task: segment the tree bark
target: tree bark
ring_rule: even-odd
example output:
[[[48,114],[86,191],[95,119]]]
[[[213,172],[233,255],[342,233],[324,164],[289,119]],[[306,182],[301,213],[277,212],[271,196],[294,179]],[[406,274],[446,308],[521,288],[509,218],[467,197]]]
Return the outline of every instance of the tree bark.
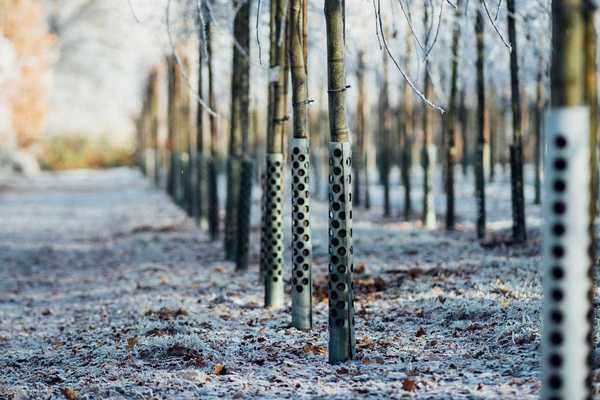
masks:
[[[209,232],[212,240],[218,239],[220,230],[219,223],[219,198],[217,181],[218,177],[217,163],[218,159],[219,151],[218,147],[219,141],[217,118],[214,114],[209,114],[210,138],[210,158],[208,168],[208,194],[209,198],[208,205]],[[206,34],[208,58],[207,62],[208,72],[208,102],[211,109],[216,112],[216,102],[214,90],[213,40],[213,27],[214,23],[210,18],[206,24]]]
[[[346,85],[345,60],[345,15],[344,2],[337,0],[325,0],[324,5],[327,33],[328,86],[330,131],[331,142],[329,146],[330,168],[329,201],[329,288],[328,292],[329,304],[329,362],[333,364],[350,360],[355,357],[355,344],[352,276],[353,268],[352,223],[352,178],[350,137],[346,119],[345,98]]]
[[[476,17],[475,29],[477,53],[476,70],[477,68],[477,98],[478,134],[476,158],[475,171],[475,179],[477,210],[477,235],[480,240],[485,238],[486,224],[485,180],[485,175],[484,156],[486,140],[485,136],[487,119],[486,114],[485,84],[484,61],[485,53],[484,30],[484,20],[482,8],[480,6]]]
[[[421,159],[423,170],[423,213],[422,218],[423,226],[427,229],[433,229],[437,226],[436,218],[434,196],[434,181],[436,157],[436,148],[433,137],[433,131],[432,110],[426,105],[424,105],[423,114],[423,145]],[[433,89],[429,73],[430,63],[426,59],[424,77],[424,94],[426,98],[431,98],[433,93]],[[429,22],[429,17],[428,8],[425,6],[424,19],[424,26],[428,26]],[[427,32],[425,36],[425,43],[429,43],[429,33]]]
[[[510,147],[511,163],[511,184],[513,223],[513,239],[515,243],[522,243],[526,241],[527,235],[526,228],[523,171],[522,127],[521,101],[520,97],[518,55],[518,46],[516,33],[515,12],[515,4],[514,0],[507,0],[509,42],[513,45],[510,55],[511,87],[511,95],[513,134],[513,142]]]
[[[263,233],[262,246],[265,293],[265,307],[280,308],[284,306],[283,258],[283,229],[282,225],[284,161],[283,154],[283,143],[285,135],[285,124],[287,120],[287,85],[289,64],[286,50],[287,38],[287,14],[289,7],[286,7],[287,1],[283,0],[273,0],[271,4],[270,37],[270,73],[269,96],[269,123],[267,141],[264,211],[263,218]]]
[[[312,251],[310,217],[310,199],[309,195],[310,181],[310,150],[308,126],[308,93],[306,56],[308,47],[306,31],[308,15],[305,11],[308,0],[291,0],[289,18],[289,54],[292,84],[293,112],[293,137],[290,155],[292,168],[292,264],[292,325],[298,329],[307,330],[312,329]]]
[[[454,169],[456,154],[455,142],[456,128],[457,92],[458,68],[460,31],[460,21],[462,14],[461,0],[457,0],[452,43],[452,62],[451,83],[449,111],[447,115],[446,171],[446,229],[450,231],[455,230],[455,199],[454,176]]]

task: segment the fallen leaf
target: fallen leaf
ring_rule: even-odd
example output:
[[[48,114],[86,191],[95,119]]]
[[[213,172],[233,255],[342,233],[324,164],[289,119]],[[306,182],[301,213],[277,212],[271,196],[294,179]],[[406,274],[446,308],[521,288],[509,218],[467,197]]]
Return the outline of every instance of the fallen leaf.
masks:
[[[67,400],[77,400],[78,397],[77,392],[72,389],[68,388],[64,388],[62,391],[63,394]]]
[[[226,367],[222,364],[216,364],[214,367],[214,371],[215,375],[224,375],[228,372],[227,371]]]
[[[415,334],[416,337],[420,337],[425,335],[426,333],[425,329],[423,327],[419,327]]]
[[[402,386],[402,387],[404,391],[413,392],[417,390],[417,385],[415,381],[409,378],[407,378],[403,381]]]
[[[53,314],[52,313],[51,310],[47,309],[44,309],[41,313],[41,315],[45,316],[49,316]]]
[[[132,337],[127,339],[127,349],[128,351],[132,351],[135,347],[139,341],[139,338],[136,336]]]

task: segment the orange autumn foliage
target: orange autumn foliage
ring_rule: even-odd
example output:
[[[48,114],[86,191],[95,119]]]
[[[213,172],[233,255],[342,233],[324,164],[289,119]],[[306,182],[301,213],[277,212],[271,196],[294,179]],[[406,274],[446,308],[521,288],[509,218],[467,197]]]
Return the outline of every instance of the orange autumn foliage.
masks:
[[[50,48],[52,44],[52,37],[47,31],[44,19],[43,8],[39,0],[0,0],[0,34],[12,44],[16,52],[18,73],[17,78],[12,82],[8,96],[8,102],[11,114],[12,124],[19,148],[26,148],[38,141],[43,132],[48,106],[48,82],[50,70]]]

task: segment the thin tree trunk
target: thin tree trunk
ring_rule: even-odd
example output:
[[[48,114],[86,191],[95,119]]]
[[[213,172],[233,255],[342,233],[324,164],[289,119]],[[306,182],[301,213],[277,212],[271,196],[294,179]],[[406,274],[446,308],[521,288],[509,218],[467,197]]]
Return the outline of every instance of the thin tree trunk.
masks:
[[[543,267],[544,301],[542,349],[542,389],[541,398],[545,400],[558,398],[579,399],[592,399],[592,363],[594,315],[593,303],[594,277],[593,245],[590,227],[593,222],[590,214],[592,197],[590,183],[592,176],[590,165],[592,154],[590,147],[590,93],[586,89],[586,72],[592,72],[585,65],[592,60],[586,57],[586,11],[586,0],[552,0],[552,44],[551,107],[547,114],[545,126],[546,150],[545,156],[544,205]]]
[[[167,59],[168,87],[168,126],[167,151],[169,162],[167,185],[167,192],[174,202],[176,198],[178,167],[177,143],[178,139],[177,96],[176,77],[177,62],[174,55],[170,55]]]
[[[389,79],[388,56],[386,52],[383,52],[383,72],[379,102],[380,106],[379,141],[380,144],[377,158],[381,157],[380,164],[380,180],[383,186],[383,216],[388,218],[391,214],[390,189],[390,182],[389,178],[391,165],[392,152],[391,133],[391,125],[389,95]]]
[[[423,183],[423,213],[422,218],[423,226],[427,229],[434,229],[437,223],[436,218],[434,196],[434,181],[436,158],[436,147],[433,138],[433,131],[432,110],[426,105],[424,105],[423,116],[423,147],[422,151]],[[430,76],[428,71],[430,66],[429,60],[425,62],[424,83],[425,93],[426,98],[431,98],[433,93],[433,89]],[[429,16],[428,8],[425,6],[424,19],[424,26],[428,26]],[[426,32],[425,43],[429,43],[429,33]]]
[[[357,77],[357,94],[356,117],[356,136],[357,140],[356,149],[356,156],[353,164],[354,168],[354,186],[353,201],[355,206],[360,206],[362,202],[362,197],[361,178],[363,171],[366,167],[364,163],[365,155],[365,117],[366,119],[365,68],[364,51],[359,49],[358,56],[358,65],[356,73]]]
[[[309,182],[311,173],[310,168],[310,147],[308,127],[308,92],[306,56],[308,45],[305,32],[308,16],[305,12],[305,7],[309,0],[292,0],[290,5],[289,24],[289,51],[292,82],[293,104],[293,139],[291,149],[292,179],[292,252],[292,325],[298,329],[307,330],[312,329],[312,244],[311,240]]]
[[[243,55],[234,42],[233,49],[231,88],[230,129],[229,144],[229,157],[227,163],[227,190],[226,207],[225,230],[225,256],[227,260],[234,261],[237,259],[238,249],[238,216],[240,197],[241,166],[240,165],[242,135],[240,115],[241,103],[240,93],[241,89],[241,67]],[[240,39],[242,19],[241,9],[239,9],[234,19],[234,40],[238,41]],[[234,0],[234,10],[240,5],[238,0]]]
[[[468,112],[466,104],[466,89],[461,90],[459,112],[459,117],[461,129],[462,147],[462,158],[461,162],[462,168],[462,173],[465,178],[468,174],[468,170],[470,158],[469,136],[468,131],[469,128],[468,123]]]
[[[462,10],[461,0],[457,0],[452,45],[452,62],[451,83],[449,112],[447,118],[446,168],[446,229],[451,231],[455,229],[455,199],[454,176],[454,169],[456,154],[455,142],[456,128],[457,93],[458,68],[460,31]]]
[[[404,188],[404,203],[403,214],[406,221],[410,220],[412,213],[411,175],[412,165],[412,157],[414,134],[414,124],[413,105],[412,90],[408,84],[404,81],[403,102],[403,119],[402,123],[403,145],[401,151],[401,172],[402,184]],[[408,60],[412,55],[411,38],[407,37],[406,44],[406,54]]]
[[[269,98],[270,117],[267,140],[265,188],[265,212],[263,220],[264,227],[263,254],[264,265],[265,307],[280,308],[284,305],[283,258],[283,229],[282,224],[283,202],[283,188],[284,168],[283,143],[285,135],[285,124],[287,120],[287,93],[288,67],[286,47],[287,17],[288,8],[286,0],[272,0],[271,7],[270,40],[271,44],[270,55],[271,81],[269,91]]]
[[[484,19],[482,10],[480,6],[477,14],[475,26],[475,31],[477,47],[477,59],[476,63],[477,75],[477,108],[478,134],[475,169],[475,179],[477,210],[477,235],[480,240],[485,238],[486,224],[485,180],[485,174],[484,157],[486,140],[485,136],[487,119],[486,114],[485,84],[484,61],[485,53],[484,30]]]
[[[535,173],[534,192],[535,190],[534,204],[541,204],[542,164],[542,150],[543,152],[542,143],[542,119],[544,108],[544,85],[543,81],[544,69],[544,62],[541,56],[536,79],[536,106],[535,129]]]
[[[154,184],[158,187],[160,183],[160,165],[161,161],[158,135],[159,127],[160,88],[161,83],[160,80],[160,68],[156,67],[152,71],[150,78],[150,105],[151,125],[150,129],[151,141],[151,147],[153,151],[153,174]]]
[[[325,0],[324,8],[327,30],[328,85],[330,134],[331,140],[329,147],[330,167],[329,204],[329,247],[330,251],[329,268],[329,362],[333,364],[350,360],[355,357],[355,342],[352,274],[353,270],[352,231],[352,187],[351,150],[349,132],[346,119],[345,92],[347,90],[345,68],[345,11],[343,2],[336,0]]]
[[[218,154],[218,142],[219,144],[217,119],[215,115],[211,114],[209,116],[210,133],[211,141],[210,158],[208,168],[208,185],[209,183],[208,192],[209,196],[208,207],[209,230],[212,241],[218,239],[219,235],[219,213],[218,176],[217,164]],[[216,103],[214,91],[213,60],[213,20],[208,19],[206,29],[206,34],[208,58],[207,62],[208,70],[208,97],[209,107],[216,112]]]
[[[497,116],[496,100],[494,87],[492,86],[490,93],[488,104],[489,129],[490,151],[490,158],[489,181],[490,183],[494,181],[496,173],[496,166],[499,161],[498,152],[498,148],[500,144],[499,138],[497,132],[500,131],[499,120]]]
[[[206,154],[206,142],[204,132],[204,117],[205,113],[204,106],[197,102],[196,113],[196,156],[194,160],[195,179],[192,179],[193,186],[193,191],[192,195],[193,201],[193,213],[196,218],[199,225],[203,228],[206,226],[208,209],[208,160]],[[197,88],[198,92],[198,96],[203,97],[204,88],[203,75],[203,55],[205,43],[204,44],[205,31],[198,34],[198,47],[197,51],[198,55],[198,84]],[[202,26],[200,18],[198,18],[198,25],[201,31],[205,30],[206,26]]]
[[[522,243],[526,241],[527,235],[526,228],[523,171],[522,127],[522,121],[519,80],[518,55],[518,48],[515,23],[515,6],[514,0],[507,0],[509,39],[512,46],[512,50],[510,54],[511,88],[513,132],[513,142],[510,147],[511,163],[511,185],[513,221],[513,240],[517,243]]]
[[[252,0],[244,0],[236,15],[235,22],[234,36],[241,48],[238,60],[239,66],[239,127],[241,139],[240,160],[240,173],[238,187],[237,235],[236,256],[236,271],[247,271],[249,262],[250,218],[252,202],[253,164],[249,154],[250,135],[249,130],[250,120],[249,115],[250,93],[250,10],[252,6]]]

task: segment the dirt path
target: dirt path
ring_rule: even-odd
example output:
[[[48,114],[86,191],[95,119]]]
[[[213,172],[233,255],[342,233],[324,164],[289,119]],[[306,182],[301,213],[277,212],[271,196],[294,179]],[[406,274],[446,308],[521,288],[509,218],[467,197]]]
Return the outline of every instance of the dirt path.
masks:
[[[539,243],[534,229],[528,247],[482,249],[473,238],[472,226],[465,222],[457,233],[425,232],[408,223],[380,220],[378,211],[355,211],[358,360],[343,366],[330,366],[327,362],[327,303],[324,294],[326,266],[326,203],[315,201],[315,328],[310,334],[289,328],[289,308],[275,313],[262,308],[262,288],[257,282],[258,229],[253,229],[252,247],[254,264],[246,275],[235,275],[232,264],[221,262],[221,242],[213,243],[160,192],[155,190],[134,170],[121,169],[99,172],[77,172],[1,182],[0,191],[0,399],[155,399],[319,397],[324,398],[496,398],[535,399],[538,393],[540,300]],[[490,188],[489,199],[497,214],[491,226],[503,228],[509,215],[505,180]],[[473,206],[467,181],[459,191],[459,213],[465,220]],[[536,208],[530,214],[535,227]]]

